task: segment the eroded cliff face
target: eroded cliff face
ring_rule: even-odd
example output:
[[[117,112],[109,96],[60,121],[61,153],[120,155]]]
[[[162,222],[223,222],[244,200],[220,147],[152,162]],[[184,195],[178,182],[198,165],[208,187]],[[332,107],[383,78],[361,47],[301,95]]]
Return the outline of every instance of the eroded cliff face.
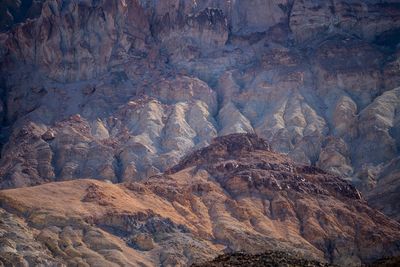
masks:
[[[2,122],[2,153],[0,163],[1,188],[17,187],[88,177],[115,182],[136,181],[164,171],[178,162],[181,157],[195,148],[207,145],[213,137],[240,132],[255,133],[269,141],[273,149],[286,153],[297,162],[313,164],[327,171],[351,180],[367,193],[378,182],[386,165],[399,156],[400,54],[399,46],[400,6],[396,1],[300,1],[257,0],[218,1],[196,0],[139,1],[135,0],[107,1],[44,1],[39,17],[22,20],[0,35],[1,75],[0,114]]]

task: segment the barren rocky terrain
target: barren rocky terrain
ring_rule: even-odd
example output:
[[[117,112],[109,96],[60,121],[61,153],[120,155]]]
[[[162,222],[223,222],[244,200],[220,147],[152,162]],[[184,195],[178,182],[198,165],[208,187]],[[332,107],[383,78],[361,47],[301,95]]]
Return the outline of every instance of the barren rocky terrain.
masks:
[[[400,44],[400,4],[398,0],[115,0],[5,0],[0,3],[0,174],[2,233],[13,231],[19,233],[6,239],[11,245],[0,253],[3,260],[31,264],[42,259],[46,266],[69,260],[71,265],[90,264],[106,265],[117,257],[120,265],[192,264],[199,258],[210,259],[219,254],[248,248],[261,253],[268,248],[296,249],[319,260],[342,264],[358,264],[397,254],[398,221],[400,217]],[[254,134],[267,141],[253,143],[252,154],[220,155],[217,138],[235,133]],[[215,191],[208,201],[215,202],[215,215],[202,213],[212,208],[208,202],[196,207],[174,199],[175,194],[189,194],[183,190],[199,175],[212,186],[201,189]],[[264,211],[281,189],[292,193],[283,196],[275,214]],[[148,237],[156,227],[167,227],[168,238]],[[240,163],[238,172],[234,164],[227,168],[212,165],[229,159]],[[117,213],[117,218],[99,222],[105,211]],[[140,236],[126,225],[147,223],[154,226],[140,226]],[[82,245],[78,255],[64,251],[69,246]],[[313,178],[306,184],[296,178],[297,173]],[[37,236],[46,229],[45,240],[60,240],[50,245]],[[135,186],[144,187],[143,199],[136,196]],[[215,237],[214,227],[228,228]],[[110,243],[96,245],[104,236]],[[192,207],[199,218],[189,217]],[[243,137],[231,135],[236,141],[241,142]],[[20,242],[27,244],[24,249],[17,246]],[[142,244],[149,252],[140,252]],[[194,247],[184,252],[188,243]],[[129,195],[121,200],[122,191]],[[167,247],[166,257],[161,253]]]
[[[400,233],[400,224],[369,207],[358,191],[348,182],[314,167],[296,164],[286,156],[272,151],[267,143],[254,135],[234,134],[215,139],[210,146],[189,154],[180,163],[163,174],[153,176],[138,182],[127,182],[117,185],[110,183],[88,179],[49,183],[38,186],[4,190],[0,191],[1,214],[2,222],[0,226],[2,243],[0,259],[4,264],[11,263],[31,266],[40,264],[51,265],[61,263],[72,266],[186,266],[194,263],[199,264],[225,252],[244,251],[251,253],[261,253],[267,250],[285,251],[316,262],[328,262],[343,266],[356,266],[399,255]],[[290,258],[282,257],[290,262]]]

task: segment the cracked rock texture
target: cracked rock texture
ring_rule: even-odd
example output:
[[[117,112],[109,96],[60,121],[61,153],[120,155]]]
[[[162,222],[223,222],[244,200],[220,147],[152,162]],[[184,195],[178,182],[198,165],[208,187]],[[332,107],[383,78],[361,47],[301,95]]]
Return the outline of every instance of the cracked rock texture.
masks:
[[[400,182],[397,175],[400,141],[400,47],[400,4],[393,0],[344,0],[322,1],[300,0],[239,0],[235,1],[185,0],[167,0],[163,1],[137,0],[100,1],[54,0],[50,1],[20,1],[16,4],[6,1],[0,4],[0,13],[5,15],[0,22],[0,109],[1,131],[0,188],[13,188],[74,179],[87,178],[117,182],[138,181],[163,172],[179,162],[184,155],[198,148],[208,145],[213,138],[232,133],[255,133],[267,140],[274,150],[286,153],[296,162],[313,165],[350,181],[375,201],[374,194],[396,193]],[[399,207],[388,197],[379,199],[376,207],[397,219],[400,213]]]

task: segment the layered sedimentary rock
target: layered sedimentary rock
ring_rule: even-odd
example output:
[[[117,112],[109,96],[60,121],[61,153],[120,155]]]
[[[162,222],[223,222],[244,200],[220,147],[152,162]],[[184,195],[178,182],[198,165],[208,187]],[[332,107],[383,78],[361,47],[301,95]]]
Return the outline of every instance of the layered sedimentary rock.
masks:
[[[40,12],[33,15],[20,11],[17,20],[6,22],[12,24],[0,37],[1,80],[0,99],[1,135],[0,183],[2,188],[21,187],[55,181],[90,177],[115,182],[139,180],[164,171],[177,163],[182,156],[196,148],[207,145],[216,136],[239,132],[255,133],[269,141],[274,149],[288,154],[295,161],[314,165],[350,180],[366,192],[373,188],[383,176],[382,172],[399,153],[398,87],[400,83],[398,36],[400,7],[396,1],[337,1],[323,2],[303,0],[287,1],[258,0],[246,1],[145,1],[61,1],[44,1]],[[5,9],[15,13],[6,4]]]
[[[115,266],[183,266],[207,261],[224,252],[243,251],[250,253],[261,253],[267,250],[281,251],[275,255],[285,255],[285,251],[298,256],[297,262],[302,262],[301,258],[313,259],[317,262],[328,262],[343,266],[357,266],[380,259],[399,255],[400,225],[367,205],[358,191],[350,183],[314,167],[297,164],[284,155],[272,151],[268,143],[255,135],[243,134],[234,134],[214,139],[211,145],[187,155],[181,162],[164,173],[150,177],[140,182],[129,182],[117,185],[100,181],[84,179],[1,191],[0,196],[2,222],[0,260],[5,264],[16,259],[20,262],[30,265],[40,263],[49,265],[60,262],[69,264]],[[25,249],[25,245],[32,249]]]

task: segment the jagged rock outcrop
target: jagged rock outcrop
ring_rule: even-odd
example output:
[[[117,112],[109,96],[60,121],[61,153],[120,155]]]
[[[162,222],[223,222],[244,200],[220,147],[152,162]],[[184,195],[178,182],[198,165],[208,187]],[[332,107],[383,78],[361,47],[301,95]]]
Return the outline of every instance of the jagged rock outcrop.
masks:
[[[150,1],[145,0],[95,1],[58,1],[33,2],[40,12],[21,10],[16,13],[6,6],[16,19],[6,22],[13,24],[0,35],[0,108],[1,132],[0,187],[5,188],[28,186],[53,181],[92,177],[113,182],[136,181],[164,171],[177,163],[186,153],[209,144],[214,137],[239,132],[255,133],[269,141],[273,149],[287,153],[295,161],[314,165],[349,180],[366,192],[379,183],[382,168],[399,155],[398,88],[400,84],[398,31],[400,7],[396,1],[342,1],[318,2],[309,0],[193,1],[186,0]]]
[[[285,155],[273,152],[267,142],[253,134],[234,134],[214,139],[211,145],[189,154],[177,165],[165,173],[156,175],[139,182],[129,182],[117,185],[94,180],[77,180],[30,187],[0,191],[1,215],[18,219],[2,220],[1,229],[14,229],[25,236],[3,234],[4,246],[10,247],[0,253],[0,260],[4,262],[14,257],[30,263],[40,260],[38,254],[32,258],[29,250],[11,245],[18,241],[36,247],[44,255],[42,261],[89,265],[107,265],[118,264],[126,266],[185,266],[210,260],[223,252],[242,251],[261,254],[267,250],[281,251],[276,255],[284,255],[285,251],[302,258],[314,259],[320,262],[327,262],[342,266],[357,266],[380,259],[399,256],[400,224],[367,205],[358,191],[350,183],[314,167],[296,164]]]
[[[20,26],[12,28],[5,39],[2,38],[2,50],[6,50],[7,68],[23,68],[40,67],[40,71],[44,72],[50,79],[65,82],[90,79],[104,73],[111,63],[121,63],[129,53],[140,53],[145,47],[145,39],[150,34],[149,25],[142,9],[137,1],[117,1],[112,3],[105,1],[98,2],[84,1],[58,1],[44,1],[40,16],[33,20],[28,20]]]
[[[386,1],[382,2],[376,1],[345,1],[341,0],[327,1],[322,2],[318,1],[295,0],[291,11],[290,20],[290,27],[294,34],[297,41],[302,42],[309,41],[319,35],[326,35],[327,32],[343,32],[347,34],[352,34],[365,39],[373,41],[379,39],[379,37],[386,35],[393,36],[397,34],[395,29],[399,27],[400,17],[398,13],[399,5],[396,1]]]

